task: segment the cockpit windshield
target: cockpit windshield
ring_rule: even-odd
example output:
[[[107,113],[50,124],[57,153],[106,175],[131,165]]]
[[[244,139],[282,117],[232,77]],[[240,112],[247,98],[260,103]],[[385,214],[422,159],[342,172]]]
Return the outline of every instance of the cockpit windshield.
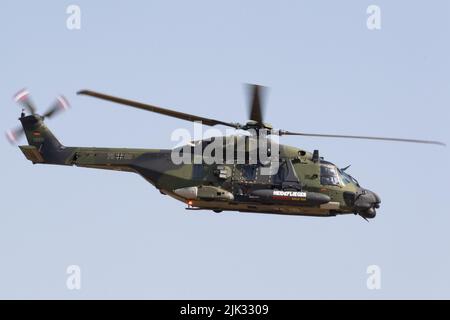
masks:
[[[339,172],[341,176],[344,183],[344,184],[353,183],[358,186],[359,186],[359,184],[357,180],[352,176],[341,170],[339,170]]]
[[[320,167],[321,183],[323,185],[335,185],[335,186],[351,184],[359,185],[358,181],[350,175],[339,169],[333,164],[328,162],[326,163],[321,163]]]

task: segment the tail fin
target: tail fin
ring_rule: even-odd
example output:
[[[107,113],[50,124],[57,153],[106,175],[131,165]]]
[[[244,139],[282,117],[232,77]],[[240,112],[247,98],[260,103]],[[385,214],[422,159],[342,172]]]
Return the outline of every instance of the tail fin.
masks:
[[[28,141],[29,145],[34,146],[38,148],[53,149],[57,149],[63,146],[62,145],[44,123],[41,117],[37,115],[29,115],[31,116],[21,117],[20,119]]]
[[[28,116],[24,116],[19,119],[21,121],[29,146],[22,146],[21,149],[29,161],[36,163],[64,164],[67,154],[67,153],[64,147],[47,127],[44,123],[42,117],[38,115],[32,115]]]

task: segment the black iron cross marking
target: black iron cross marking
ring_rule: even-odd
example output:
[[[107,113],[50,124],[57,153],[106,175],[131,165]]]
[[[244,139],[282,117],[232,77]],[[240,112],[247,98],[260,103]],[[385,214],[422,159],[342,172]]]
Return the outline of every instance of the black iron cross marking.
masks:
[[[115,159],[118,160],[123,160],[125,156],[123,153],[118,153],[115,155]]]

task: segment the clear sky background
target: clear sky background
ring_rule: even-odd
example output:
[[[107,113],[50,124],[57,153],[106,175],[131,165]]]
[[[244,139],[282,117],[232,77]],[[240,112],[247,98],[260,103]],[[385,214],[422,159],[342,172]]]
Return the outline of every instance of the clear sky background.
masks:
[[[258,83],[270,87],[265,117],[276,127],[295,131],[392,136],[441,140],[450,143],[449,125],[450,87],[450,2],[444,1],[205,1],[41,1],[2,1],[0,5],[0,127],[5,130],[18,124],[20,109],[12,100],[13,93],[26,86],[42,112],[60,92],[71,101],[72,110],[47,124],[66,146],[171,148],[170,134],[175,128],[193,128],[190,123],[75,95],[77,90],[87,88],[227,121],[245,121],[247,117],[245,92],[241,83]],[[342,167],[352,163],[350,171],[362,185],[380,194],[382,201],[377,217],[369,223],[354,215],[316,218],[234,213],[186,212],[183,204],[161,194],[138,175],[79,168],[31,165],[18,149],[0,140],[2,170],[0,188],[0,298],[322,298],[450,298],[450,271],[449,148],[421,145],[292,137],[285,137],[281,142],[310,150],[319,148],[322,156]],[[81,6],[81,30],[71,31],[66,28],[66,7],[72,3]],[[66,289],[66,268],[70,265],[81,266],[81,291]],[[381,269],[381,290],[366,289],[366,268],[376,263]],[[366,8],[373,3],[381,7],[381,30],[368,31]]]

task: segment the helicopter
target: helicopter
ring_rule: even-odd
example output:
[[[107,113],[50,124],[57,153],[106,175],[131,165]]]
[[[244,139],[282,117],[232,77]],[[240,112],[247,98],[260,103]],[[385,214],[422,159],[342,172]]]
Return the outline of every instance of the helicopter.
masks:
[[[270,137],[292,136],[377,140],[429,144],[445,146],[441,141],[379,137],[308,133],[274,129],[269,123],[264,122],[262,96],[265,87],[258,85],[249,85],[249,120],[243,124],[207,118],[88,90],[80,90],[77,94],[128,106],[155,113],[208,126],[224,126],[247,133],[243,135],[235,134],[224,137],[215,137],[193,141],[172,149],[152,149],[69,147],[64,146],[47,127],[43,121],[69,108],[69,102],[61,95],[46,113],[39,115],[26,88],[15,95],[15,100],[23,106],[20,118],[21,127],[6,133],[8,140],[15,143],[20,136],[25,135],[29,144],[18,146],[27,159],[34,164],[49,164],[131,172],[139,174],[163,194],[185,203],[187,210],[210,210],[216,212],[228,211],[324,217],[348,214],[358,215],[366,220],[374,218],[381,202],[378,194],[361,186],[357,179],[347,172],[348,167],[340,168],[320,156],[318,149],[311,152],[295,147],[280,144]],[[225,158],[224,154],[228,155],[224,161],[216,161]],[[208,149],[213,151],[205,156]],[[180,157],[185,161],[178,161]]]

